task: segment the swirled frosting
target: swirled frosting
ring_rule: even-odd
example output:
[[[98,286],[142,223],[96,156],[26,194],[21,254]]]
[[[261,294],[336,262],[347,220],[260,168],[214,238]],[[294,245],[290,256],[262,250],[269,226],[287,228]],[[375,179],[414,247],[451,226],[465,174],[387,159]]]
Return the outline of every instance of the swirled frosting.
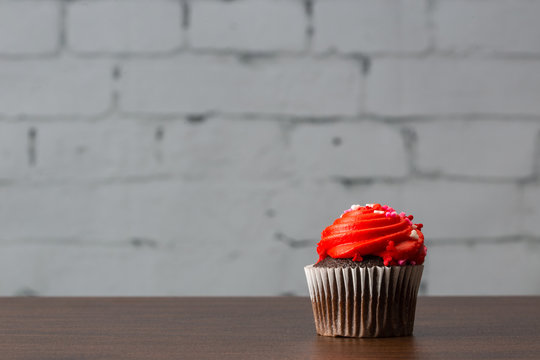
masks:
[[[412,224],[413,216],[407,215],[403,212],[398,213],[392,208],[386,205],[374,204],[366,204],[365,206],[353,205],[322,232],[321,240],[318,244],[317,249],[320,261],[329,256],[333,258],[351,258],[355,261],[361,261],[363,256],[372,255],[382,257],[385,266],[423,264],[427,249],[424,243],[424,236],[421,231],[423,224]]]

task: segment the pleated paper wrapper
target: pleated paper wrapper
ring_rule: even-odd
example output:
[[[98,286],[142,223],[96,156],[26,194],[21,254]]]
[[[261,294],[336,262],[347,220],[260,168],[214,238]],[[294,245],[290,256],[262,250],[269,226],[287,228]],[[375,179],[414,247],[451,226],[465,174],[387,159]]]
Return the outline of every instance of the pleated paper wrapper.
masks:
[[[394,266],[381,266],[349,268],[332,268],[316,267],[309,265],[304,268],[306,274],[314,316],[317,334],[328,336],[359,337],[386,337],[411,335],[413,331],[417,296],[424,265]]]

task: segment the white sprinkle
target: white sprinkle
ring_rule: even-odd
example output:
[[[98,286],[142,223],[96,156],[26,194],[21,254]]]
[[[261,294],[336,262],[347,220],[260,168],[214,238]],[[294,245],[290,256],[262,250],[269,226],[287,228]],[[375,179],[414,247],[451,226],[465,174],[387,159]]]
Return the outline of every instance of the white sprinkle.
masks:
[[[417,232],[415,231],[417,230],[412,230],[409,236],[414,239],[418,240],[419,238],[419,236]]]
[[[413,224],[412,227],[413,229],[417,229],[417,226]]]
[[[373,204],[366,204],[365,206],[369,207],[373,207],[375,205]]]
[[[351,205],[350,209],[353,210],[358,210],[361,206],[357,204],[353,204],[355,205]]]
[[[380,214],[384,214],[386,212],[378,210],[374,210],[374,213]]]

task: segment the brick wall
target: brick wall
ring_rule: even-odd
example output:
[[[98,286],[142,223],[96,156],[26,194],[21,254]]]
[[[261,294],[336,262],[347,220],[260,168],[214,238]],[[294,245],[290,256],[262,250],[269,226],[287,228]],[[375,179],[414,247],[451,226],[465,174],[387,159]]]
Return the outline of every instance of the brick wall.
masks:
[[[351,203],[386,202],[422,220],[429,249],[422,289],[423,294],[540,294],[540,21],[540,2],[527,0],[91,0],[0,0],[0,295],[252,295],[307,294],[302,266],[315,261],[315,244],[323,228]]]

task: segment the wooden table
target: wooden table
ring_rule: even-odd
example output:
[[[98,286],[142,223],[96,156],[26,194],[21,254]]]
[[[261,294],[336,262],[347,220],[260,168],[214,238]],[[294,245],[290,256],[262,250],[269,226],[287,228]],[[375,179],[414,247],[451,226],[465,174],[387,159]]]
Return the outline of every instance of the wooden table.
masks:
[[[332,338],[317,336],[314,330],[310,301],[306,298],[282,297],[278,298],[0,298],[0,359],[7,359],[198,359],[478,359],[540,359],[540,297],[420,297],[418,304],[414,336],[400,338],[364,339]]]

